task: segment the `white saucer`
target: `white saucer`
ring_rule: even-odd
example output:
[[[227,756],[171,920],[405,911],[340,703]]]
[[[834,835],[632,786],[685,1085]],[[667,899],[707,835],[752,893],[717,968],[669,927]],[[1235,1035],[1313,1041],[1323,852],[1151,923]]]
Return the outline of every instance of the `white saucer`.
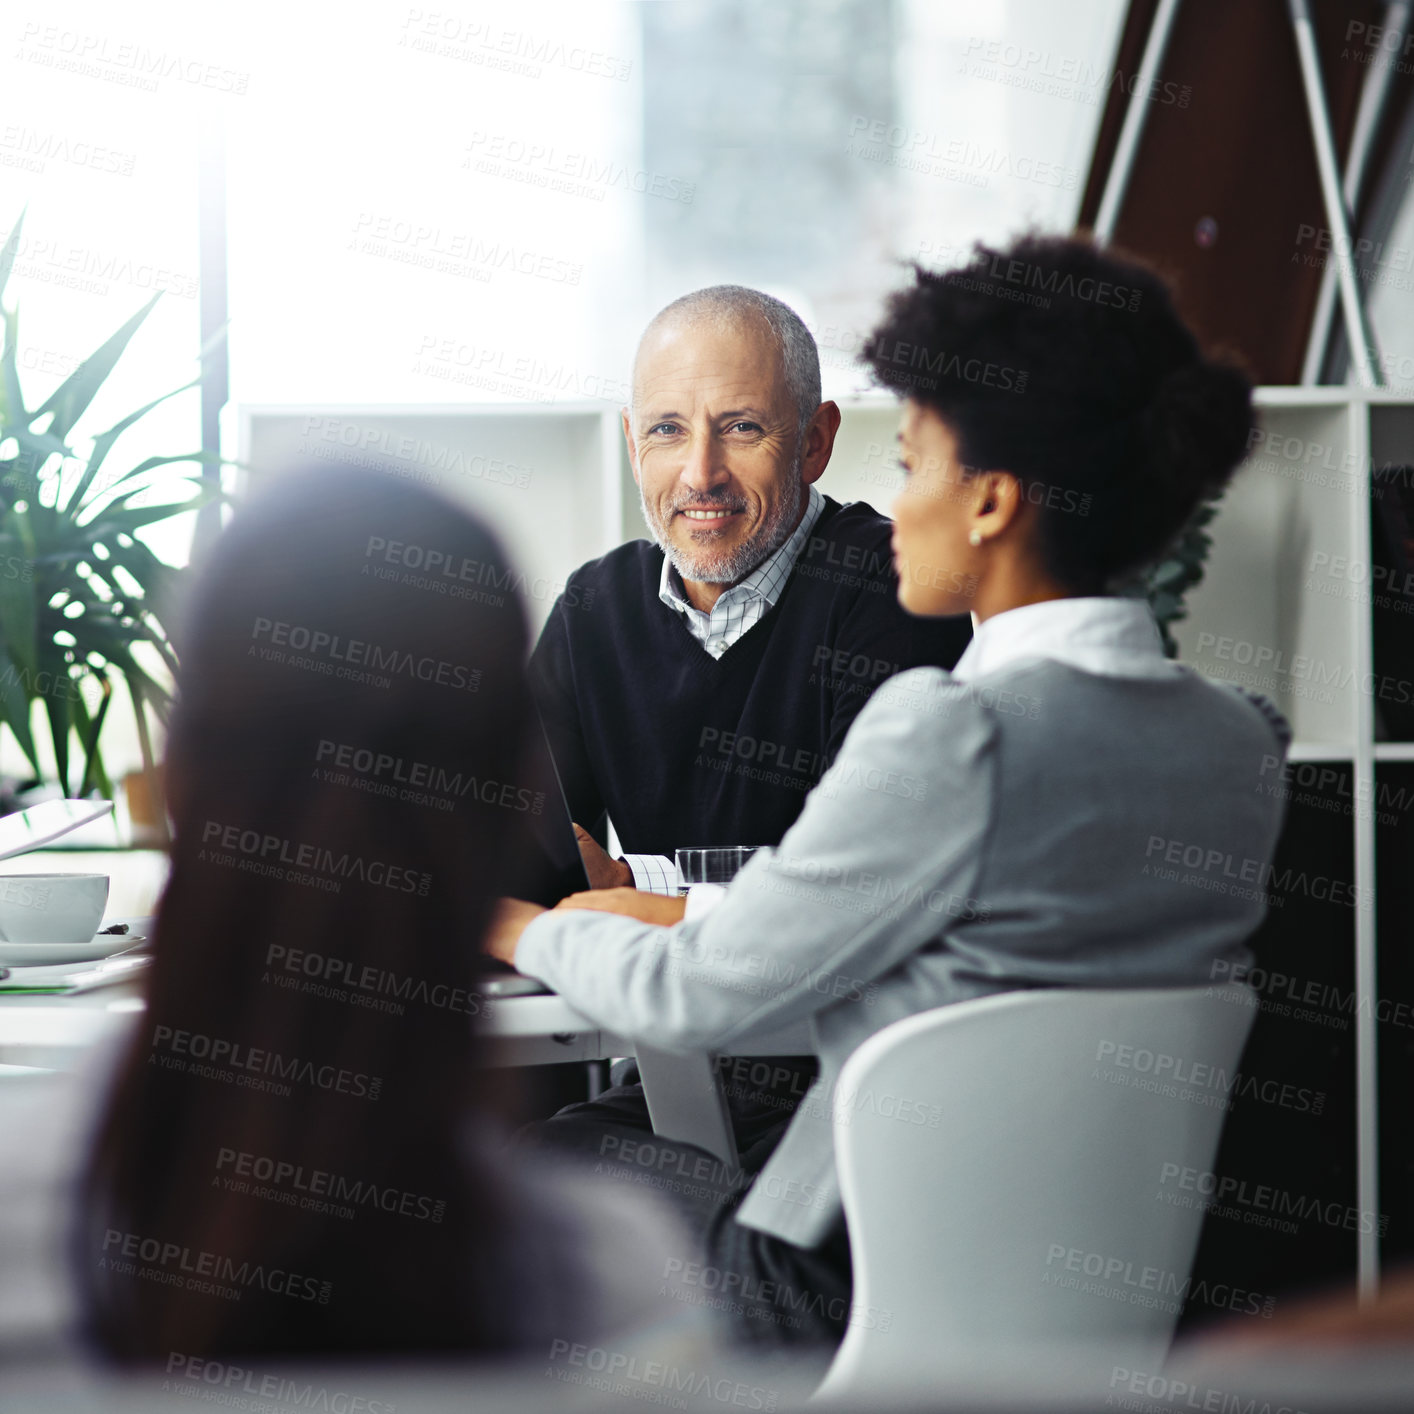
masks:
[[[128,934],[99,934],[87,942],[66,944],[23,944],[0,941],[0,965],[9,967],[40,966],[97,961],[132,948],[144,940],[142,935]]]

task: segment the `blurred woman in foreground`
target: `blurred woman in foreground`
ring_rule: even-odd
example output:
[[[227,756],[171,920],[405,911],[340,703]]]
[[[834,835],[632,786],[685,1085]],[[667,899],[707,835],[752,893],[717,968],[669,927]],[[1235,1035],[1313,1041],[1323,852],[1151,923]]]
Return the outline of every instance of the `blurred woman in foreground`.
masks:
[[[484,1087],[507,1073],[478,1071],[474,1026],[488,1005],[478,991],[477,943],[524,840],[533,797],[527,755],[526,623],[517,597],[478,586],[508,581],[502,549],[477,520],[426,491],[377,472],[337,468],[307,474],[238,513],[199,583],[189,614],[167,770],[176,843],[158,922],[146,1013],[128,1049],[90,1157],[74,1254],[94,1339],[124,1361],[234,1353],[535,1352],[641,1322],[651,1314],[671,1241],[641,1197],[631,1220],[598,1195],[564,1192],[521,1168],[513,1187],[475,1130]]]

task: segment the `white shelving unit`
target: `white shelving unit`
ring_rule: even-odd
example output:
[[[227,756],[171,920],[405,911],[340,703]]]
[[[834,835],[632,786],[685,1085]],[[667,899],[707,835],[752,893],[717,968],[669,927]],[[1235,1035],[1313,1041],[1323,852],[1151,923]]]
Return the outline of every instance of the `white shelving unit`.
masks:
[[[500,534],[513,563],[541,591],[525,601],[533,632],[538,632],[568,571],[642,530],[624,517],[629,504],[621,487],[618,414],[599,402],[551,405],[243,405],[239,411],[239,453],[244,493],[272,476],[307,467],[338,464],[382,468],[393,478],[434,488],[481,514]]]
[[[1211,527],[1214,543],[1204,582],[1189,596],[1189,617],[1175,629],[1182,658],[1211,676],[1242,680],[1273,698],[1294,726],[1293,761],[1338,763],[1352,770],[1355,799],[1374,799],[1376,763],[1414,761],[1414,742],[1376,742],[1369,587],[1371,466],[1414,461],[1414,404],[1374,389],[1266,387],[1256,397],[1262,431]],[[246,406],[240,410],[240,456],[249,482],[305,464],[348,457],[386,466],[392,475],[434,482],[497,525],[515,562],[532,577],[557,586],[574,567],[646,532],[623,445],[618,407],[603,402],[558,405]],[[879,393],[842,401],[843,424],[821,488],[842,501],[865,500],[886,513],[902,481],[894,458],[898,413],[894,398]],[[1374,907],[1354,909],[1357,1083],[1357,1191],[1361,1210],[1378,1212],[1376,1067],[1376,915]],[[1361,898],[1376,898],[1374,811],[1352,811],[1354,882]],[[1361,1283],[1372,1283],[1378,1271],[1378,1235],[1358,1235]],[[526,605],[537,632],[554,599],[550,593]]]

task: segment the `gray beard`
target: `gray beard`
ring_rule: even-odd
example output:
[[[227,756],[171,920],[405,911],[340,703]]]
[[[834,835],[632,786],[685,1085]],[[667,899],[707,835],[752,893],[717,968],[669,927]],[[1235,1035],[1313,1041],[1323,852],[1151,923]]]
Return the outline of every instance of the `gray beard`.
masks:
[[[682,580],[710,584],[733,584],[746,577],[768,559],[789,537],[796,525],[807,492],[799,478],[800,458],[797,454],[790,471],[790,493],[749,539],[730,550],[713,553],[709,547],[685,551],[670,541],[662,524],[650,508],[640,487],[640,502],[642,513],[655,541]],[[696,502],[692,508],[705,508],[708,503]]]

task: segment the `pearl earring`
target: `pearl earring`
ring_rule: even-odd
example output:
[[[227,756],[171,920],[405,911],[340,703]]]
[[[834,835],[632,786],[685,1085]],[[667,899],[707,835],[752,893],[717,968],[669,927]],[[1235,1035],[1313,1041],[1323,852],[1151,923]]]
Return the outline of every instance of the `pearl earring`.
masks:
[[[974,528],[969,532],[969,544],[974,547],[981,546],[983,538],[980,529]]]

